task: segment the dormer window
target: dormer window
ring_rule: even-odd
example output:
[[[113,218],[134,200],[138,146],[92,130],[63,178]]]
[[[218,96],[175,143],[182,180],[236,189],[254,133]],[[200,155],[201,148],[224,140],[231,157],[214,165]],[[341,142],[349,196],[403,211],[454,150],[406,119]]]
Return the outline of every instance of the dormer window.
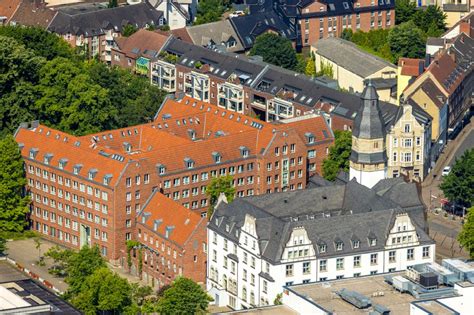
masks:
[[[242,145],[239,149],[241,153],[241,155],[243,158],[247,158],[249,155],[249,149],[247,147],[243,146]]]
[[[109,185],[112,178],[112,175],[110,174],[106,174],[105,176],[104,174],[103,183],[105,185]]]
[[[36,148],[32,148],[31,150],[30,148],[29,157],[29,158],[34,159],[35,159],[36,156],[39,150]]]
[[[339,251],[343,250],[343,242],[336,242],[336,250]]]
[[[196,138],[196,132],[192,129],[188,129],[188,134],[191,139],[191,140],[195,140]]]
[[[81,164],[77,164],[73,167],[73,171],[74,175],[78,175],[82,167],[82,165]]]
[[[124,148],[127,153],[130,153],[132,148],[131,144],[127,143],[129,142],[124,142],[123,145]]]
[[[53,156],[53,154],[49,153],[47,153],[44,157],[44,164],[49,165],[51,160]]]
[[[324,244],[320,244],[322,245],[319,245],[319,252],[321,253],[325,253],[327,248],[328,247]]]
[[[360,246],[360,241],[356,240],[354,240],[353,243],[353,247],[354,249],[358,249]]]
[[[160,175],[164,175],[166,172],[166,167],[162,164],[157,164],[157,170],[159,174]]]
[[[370,239],[369,238],[369,242],[370,246],[376,246],[377,242],[378,241],[374,238]]]
[[[214,160],[215,163],[220,163],[222,159],[222,156],[219,154],[221,153],[215,152],[212,153]]]
[[[185,167],[189,169],[193,168],[194,166],[194,161],[190,158],[186,158],[184,159],[185,165]]]
[[[63,158],[59,160],[59,169],[64,169],[64,168],[66,165],[68,161],[67,159]]]
[[[88,174],[88,178],[89,180],[93,180],[96,175],[98,171],[97,169],[91,169]]]
[[[305,136],[307,140],[308,144],[311,144],[315,142],[315,138],[313,134],[309,132],[305,133]]]

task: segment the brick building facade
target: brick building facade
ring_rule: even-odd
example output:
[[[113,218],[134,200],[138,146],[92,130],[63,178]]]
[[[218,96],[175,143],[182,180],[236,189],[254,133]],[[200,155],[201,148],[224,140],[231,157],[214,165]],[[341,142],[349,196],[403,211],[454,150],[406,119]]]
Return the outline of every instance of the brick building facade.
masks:
[[[233,175],[237,197],[305,188],[308,177],[321,170],[322,161],[327,155],[327,149],[333,142],[333,133],[322,116],[313,115],[297,118],[289,121],[270,124],[186,97],[178,100],[167,99],[151,123],[79,137],[60,132],[34,122],[30,124],[22,124],[15,135],[25,161],[28,181],[28,192],[32,198],[31,211],[32,228],[42,232],[48,239],[73,248],[79,248],[83,245],[99,245],[104,256],[115,263],[124,266],[126,257],[125,242],[134,238],[136,217],[153,191],[158,190],[182,205],[204,216],[209,205],[205,189],[213,176]]]

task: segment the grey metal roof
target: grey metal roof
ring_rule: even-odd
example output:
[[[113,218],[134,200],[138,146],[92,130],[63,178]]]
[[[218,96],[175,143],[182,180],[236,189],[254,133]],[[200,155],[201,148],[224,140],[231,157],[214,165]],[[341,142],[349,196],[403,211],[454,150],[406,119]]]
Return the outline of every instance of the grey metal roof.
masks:
[[[325,58],[331,60],[339,66],[363,78],[365,78],[389,66],[395,73],[397,67],[391,63],[380,58],[374,55],[364,51],[357,47],[354,43],[338,38],[334,38],[320,39],[315,45],[317,52],[315,53],[319,54]]]
[[[378,95],[374,86],[369,81],[361,95],[361,105],[353,124],[353,136],[363,139],[379,139],[385,137],[385,124],[379,104],[378,99]]]
[[[155,10],[149,3],[145,2],[140,4],[110,8],[90,10],[83,12],[75,10],[60,10],[49,26],[48,30],[58,34],[65,34],[70,33],[74,35],[83,35],[87,37],[102,35],[108,30],[114,30],[119,33],[125,25],[131,24],[143,29],[147,25],[159,25],[159,21],[163,16],[163,12]]]
[[[232,40],[236,42],[235,46],[230,48],[226,48],[227,51],[232,52],[236,52],[243,51],[244,48],[238,36],[234,30],[229,20],[222,20],[216,22],[193,26],[187,27],[187,31],[192,40],[195,45],[208,46],[211,41],[216,45],[224,43],[225,44]]]
[[[360,153],[353,150],[352,149],[350,157],[350,160],[357,163],[370,164],[384,163],[387,160],[386,151],[381,152],[369,153]]]
[[[262,195],[236,199],[230,204],[221,203],[216,209],[209,223],[209,228],[234,241],[238,241],[240,230],[244,223],[246,213],[256,218],[256,232],[258,236],[260,253],[266,260],[278,263],[294,227],[304,227],[314,246],[323,243],[327,245],[327,253],[316,253],[320,257],[342,256],[358,252],[382,250],[388,233],[397,213],[407,213],[413,218],[421,243],[431,243],[432,241],[424,230],[423,212],[424,208],[412,184],[396,181],[392,182],[383,182],[375,189],[371,189],[359,184],[355,181],[351,181],[344,185],[329,186],[296,191]],[[343,251],[336,251],[335,240],[344,242]],[[355,239],[361,240],[360,247],[356,249],[352,248],[351,240]],[[378,243],[374,246],[370,246],[367,238],[376,238]],[[402,205],[391,198],[399,198],[404,193]]]

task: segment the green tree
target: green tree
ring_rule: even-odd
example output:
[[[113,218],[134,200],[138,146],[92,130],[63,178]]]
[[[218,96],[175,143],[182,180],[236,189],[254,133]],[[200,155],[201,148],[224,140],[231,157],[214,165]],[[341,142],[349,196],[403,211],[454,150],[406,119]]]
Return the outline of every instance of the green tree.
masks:
[[[201,0],[198,4],[196,19],[193,24],[196,25],[204,24],[219,21],[221,18],[225,10],[224,4],[222,0]]]
[[[315,62],[313,58],[309,58],[306,65],[305,73],[307,76],[314,77],[316,76],[316,73]]]
[[[458,240],[461,245],[462,246],[468,251],[471,259],[474,259],[474,207],[471,207],[468,211],[461,231],[458,236]]]
[[[106,266],[105,262],[100,253],[98,246],[97,245],[93,247],[83,246],[80,251],[71,256],[68,260],[68,264],[66,269],[67,275],[65,280],[69,285],[68,293],[66,291],[66,297],[72,297],[76,295],[81,291],[81,287],[86,278],[92,274],[97,270]]]
[[[321,60],[320,63],[320,71],[315,75],[320,76],[326,76],[332,78],[334,77],[334,72],[333,67],[329,62],[325,62]]]
[[[58,246],[53,246],[43,256],[48,257],[53,260],[53,265],[48,271],[52,274],[58,276],[67,276],[66,271],[68,266],[69,258],[76,254],[75,252],[69,249],[62,249]]]
[[[451,201],[466,207],[471,207],[474,203],[474,149],[470,149],[465,151],[463,155],[458,159],[455,162],[452,166],[451,172],[446,176],[444,177],[440,187],[446,197]]]
[[[341,35],[341,38],[345,40],[352,41],[353,32],[352,29],[347,28],[345,29],[344,29]]]
[[[51,60],[57,57],[74,58],[78,57],[74,53],[74,51],[67,42],[55,34],[47,31],[44,28],[37,27],[22,26],[0,26],[0,36],[5,36],[13,39],[33,52],[36,56],[45,58]]]
[[[225,194],[226,198],[229,203],[233,201],[235,194],[235,188],[233,185],[233,178],[230,174],[225,176],[215,177],[211,179],[211,182],[207,186],[206,190],[206,194],[210,200],[210,206],[208,210],[207,216],[209,221],[213,213],[216,204],[221,193]]]
[[[81,285],[78,294],[72,300],[73,304],[82,311],[87,314],[94,314],[101,312],[122,313],[125,308],[131,304],[131,287],[126,279],[122,278],[105,267],[95,270],[91,275],[87,276]]]
[[[166,314],[203,314],[207,311],[208,304],[212,299],[200,286],[191,280],[183,277],[178,277],[173,283],[171,287],[164,291],[163,295],[159,300],[157,306],[157,311]]]
[[[425,54],[425,46],[424,35],[420,29],[418,29],[414,23],[410,21],[402,24],[395,28],[391,29],[388,35],[388,42],[390,46],[390,49],[395,59],[395,63],[400,57],[417,58],[423,58]]]
[[[323,160],[322,171],[323,169],[323,175],[327,180],[334,181],[336,178],[340,170],[347,171],[349,170],[349,158],[351,153],[352,141],[352,136],[350,131],[341,131],[337,130],[334,132],[335,136],[335,140],[334,145],[329,148],[329,153],[327,158]]]
[[[398,25],[412,20],[413,17],[417,11],[415,2],[411,0],[397,0],[395,3],[395,23]]]
[[[257,37],[253,46],[250,51],[250,55],[258,55],[263,57],[263,61],[292,70],[296,70],[298,62],[296,53],[292,46],[292,42],[288,39],[273,33],[266,33]]]
[[[439,6],[435,5],[429,5],[426,9],[422,10],[417,10],[411,19],[419,29],[426,33],[431,29],[431,32],[437,31],[437,34],[440,35],[446,30],[446,19],[447,17],[445,13],[441,10]]]
[[[122,36],[127,37],[131,36],[133,34],[138,31],[138,29],[135,25],[129,24],[128,24],[124,26],[121,33],[122,33]]]
[[[38,261],[41,261],[41,247],[42,243],[41,238],[37,237],[38,238],[34,238],[34,241],[35,247],[38,251]]]
[[[24,188],[26,184],[22,158],[17,144],[12,136],[9,135],[0,140],[0,228],[0,232],[22,232],[27,225],[26,216],[28,212],[29,198],[24,192]]]
[[[5,238],[1,237],[0,238],[0,256],[4,256],[5,255],[8,248],[7,247],[7,242]]]

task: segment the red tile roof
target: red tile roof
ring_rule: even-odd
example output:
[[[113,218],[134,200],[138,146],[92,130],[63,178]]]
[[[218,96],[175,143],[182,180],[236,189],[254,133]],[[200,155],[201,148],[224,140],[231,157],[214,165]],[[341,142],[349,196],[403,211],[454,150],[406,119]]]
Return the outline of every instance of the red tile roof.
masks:
[[[186,27],[182,28],[175,29],[170,31],[173,36],[174,37],[183,41],[193,44],[192,38],[190,36],[188,32]]]
[[[48,8],[43,4],[35,4],[34,2],[27,0],[22,0],[18,8],[10,20],[10,23],[14,22],[21,25],[30,26],[37,26],[45,28],[50,24],[57,12],[52,10]]]
[[[116,38],[115,40],[117,44],[120,51],[133,58],[136,58],[142,55],[146,56],[150,55],[145,52],[146,50],[158,52],[163,46],[166,42],[170,36],[158,32],[145,30],[146,29],[141,29],[128,37],[124,37]],[[153,58],[155,56],[147,56]]]
[[[43,125],[39,125],[30,129],[23,128],[19,128],[15,136],[16,140],[22,147],[21,152],[24,157],[29,157],[30,150],[35,149],[39,149],[35,159],[43,163],[46,154],[53,154],[49,164],[57,168],[61,159],[68,159],[64,169],[72,173],[75,165],[82,165],[79,175],[87,178],[89,170],[93,169],[97,169],[97,173],[94,180],[102,185],[104,176],[108,175],[112,175],[109,186],[113,186],[119,177],[121,172],[126,165],[126,160],[121,161],[117,159],[112,158],[113,151],[110,156],[105,156],[101,150],[93,146],[91,141],[85,141],[73,136],[50,128]]]
[[[1,0],[0,3],[0,17],[2,17],[3,16],[7,18],[5,22],[8,22],[19,6],[21,0]]]
[[[401,72],[402,75],[412,76],[416,77],[420,75],[423,71],[424,67],[424,60],[422,59],[406,58],[400,58],[398,62],[398,66],[402,67]]]
[[[181,246],[183,246],[192,237],[199,225],[200,225],[203,230],[207,226],[201,222],[206,219],[201,217],[200,215],[186,208],[178,203],[158,192],[154,192],[137,218],[137,222],[146,226],[157,234],[159,234],[166,239],[167,229],[169,230],[167,239]]]

